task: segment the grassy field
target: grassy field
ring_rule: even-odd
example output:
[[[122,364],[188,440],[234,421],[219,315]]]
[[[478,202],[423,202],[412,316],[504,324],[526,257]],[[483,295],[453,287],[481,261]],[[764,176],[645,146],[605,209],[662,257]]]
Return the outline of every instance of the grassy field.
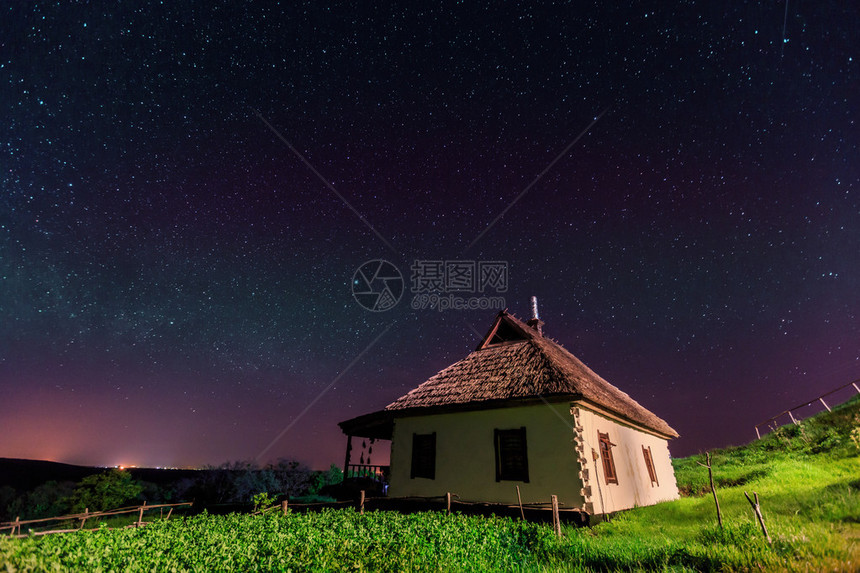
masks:
[[[675,502],[628,511],[590,529],[565,528],[565,537],[557,539],[549,527],[505,519],[491,519],[434,513],[404,515],[388,512],[359,514],[351,510],[329,511],[317,514],[201,516],[153,523],[144,528],[96,531],[17,540],[0,539],[0,571],[172,571],[587,571],[592,570],[751,571],[860,571],[860,399],[794,426],[788,426],[746,446],[711,453],[725,528],[718,528],[706,470],[695,463],[703,457],[675,460],[677,477],[685,497]],[[773,544],[766,543],[743,492],[758,492]]]

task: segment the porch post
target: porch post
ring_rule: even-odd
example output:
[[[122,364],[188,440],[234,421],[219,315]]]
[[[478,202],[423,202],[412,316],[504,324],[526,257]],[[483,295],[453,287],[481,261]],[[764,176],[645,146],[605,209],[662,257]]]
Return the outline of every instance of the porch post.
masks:
[[[348,478],[348,469],[350,461],[350,457],[352,446],[352,435],[348,435],[347,445],[346,449],[344,465],[343,471],[344,479]]]

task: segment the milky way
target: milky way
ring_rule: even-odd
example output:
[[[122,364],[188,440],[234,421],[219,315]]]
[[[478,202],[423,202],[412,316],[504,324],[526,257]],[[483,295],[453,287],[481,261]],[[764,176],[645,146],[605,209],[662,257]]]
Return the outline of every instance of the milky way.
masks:
[[[422,9],[311,3],[286,7],[198,2],[170,6],[130,3],[108,7],[12,3],[4,7],[0,33],[0,103],[4,112],[0,183],[0,456],[107,465],[187,466],[241,459],[297,458],[319,468],[342,461],[345,441],[335,423],[380,408],[474,348],[497,311],[413,309],[411,268],[420,261],[505,262],[508,288],[493,291],[514,314],[527,319],[529,296],[537,295],[547,334],[680,431],[670,448],[675,456],[749,440],[757,422],[860,376],[860,163],[858,155],[858,10],[834,3],[725,5],[692,2],[670,9],[661,3],[437,4]],[[375,258],[388,261],[404,275],[405,293],[395,306],[375,313],[359,305],[351,290],[356,269]]]

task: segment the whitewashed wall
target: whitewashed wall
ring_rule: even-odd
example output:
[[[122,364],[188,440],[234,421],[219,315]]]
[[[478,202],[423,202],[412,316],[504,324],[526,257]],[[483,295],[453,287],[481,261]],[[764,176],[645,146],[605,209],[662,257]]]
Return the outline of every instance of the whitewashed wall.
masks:
[[[462,500],[513,504],[517,502],[515,486],[519,485],[524,503],[549,501],[551,494],[557,495],[563,507],[582,508],[584,503],[574,443],[573,420],[568,402],[549,405],[543,404],[508,408],[400,418],[395,421],[392,448],[389,496],[440,496],[448,492],[459,495]],[[511,429],[525,426],[526,430],[529,476],[529,482],[509,481],[495,482],[494,429]],[[436,479],[410,478],[412,433],[425,434],[436,431]]]
[[[576,440],[583,470],[580,475],[583,484],[582,496],[585,501],[585,509],[592,514],[600,514],[677,499],[679,495],[669,452],[667,440],[615,420],[580,405],[571,408],[577,431]],[[592,450],[600,454],[598,432],[608,433],[611,441],[616,445],[612,450],[618,484],[606,484],[602,460],[593,461]],[[659,486],[651,482],[642,451],[643,446],[650,446],[654,466]]]

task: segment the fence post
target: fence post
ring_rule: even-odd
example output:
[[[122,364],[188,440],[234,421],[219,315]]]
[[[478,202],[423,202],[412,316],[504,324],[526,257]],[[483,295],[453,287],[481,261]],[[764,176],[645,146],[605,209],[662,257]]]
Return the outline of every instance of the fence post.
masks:
[[[759,523],[768,543],[772,545],[772,541],[766,528],[760,508],[758,494],[754,491],[755,503],[749,496],[745,490],[744,494],[751,505]]]
[[[707,465],[703,464],[700,462],[696,461],[697,464],[708,468],[709,478],[710,484],[715,502],[719,526],[722,530],[723,526],[721,512],[713,478],[711,461],[709,452],[707,452],[706,457]]]
[[[447,492],[446,495],[447,509],[446,511],[449,515],[451,512],[451,508],[452,496],[451,492]]]
[[[829,413],[833,411],[831,409],[824,400],[823,397],[819,397],[820,402],[822,403]]]
[[[360,514],[363,514],[364,510],[365,498],[365,490],[361,490],[360,493],[360,504],[359,502],[360,510]]]
[[[81,523],[79,529],[82,530],[87,519],[88,512],[88,508],[85,508],[84,516],[81,520]]]
[[[281,502],[281,507],[282,513],[283,515],[287,515],[288,511],[288,502],[289,501],[285,500]]]
[[[348,435],[348,437],[345,455],[344,467],[343,471],[344,475],[344,479],[349,479],[349,471],[350,459],[352,447],[352,435]]]
[[[10,536],[14,535],[15,533],[16,527],[18,531],[19,536],[20,534],[20,516],[16,516],[16,519],[11,531]]]
[[[146,501],[144,501],[142,506],[139,507],[139,518],[137,524],[138,527],[142,526],[143,522],[143,516],[144,508],[146,505]]]
[[[553,527],[555,532],[558,537],[561,537],[561,528],[560,524],[559,511],[558,500],[556,494],[551,496],[552,509],[552,513]]]
[[[518,485],[516,487],[519,509],[520,510],[521,518],[523,521],[525,520],[524,515],[523,507],[521,497],[520,489]]]

